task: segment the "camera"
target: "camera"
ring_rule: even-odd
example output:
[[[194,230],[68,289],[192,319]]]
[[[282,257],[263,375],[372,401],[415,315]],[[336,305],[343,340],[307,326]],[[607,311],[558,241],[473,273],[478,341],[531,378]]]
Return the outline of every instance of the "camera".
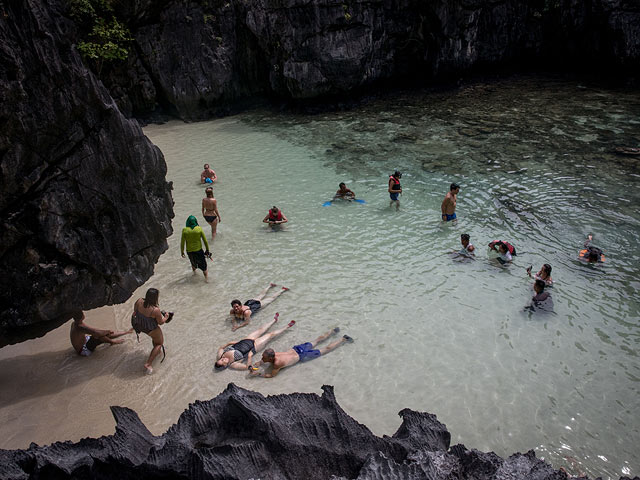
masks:
[[[172,319],[174,315],[174,312],[169,312],[168,315],[169,315],[165,323],[169,323]],[[165,311],[161,311],[161,313],[163,316],[166,315],[167,312]]]

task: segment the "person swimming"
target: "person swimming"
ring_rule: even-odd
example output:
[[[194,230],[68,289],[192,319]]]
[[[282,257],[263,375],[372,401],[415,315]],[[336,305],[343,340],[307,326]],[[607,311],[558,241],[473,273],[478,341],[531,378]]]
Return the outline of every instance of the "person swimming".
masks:
[[[490,250],[497,251],[499,255],[497,259],[501,264],[505,264],[512,261],[512,257],[516,255],[516,251],[515,247],[508,242],[506,242],[499,240],[494,240],[488,244]]]
[[[589,234],[586,241],[584,243],[584,248],[579,253],[579,260],[584,261],[588,263],[601,263],[605,262],[605,257],[601,249],[591,244],[593,239],[593,235]]]
[[[355,194],[353,191],[346,187],[346,184],[342,181],[339,185],[339,189],[334,196],[334,200],[337,199],[346,199],[350,200],[355,199]]]

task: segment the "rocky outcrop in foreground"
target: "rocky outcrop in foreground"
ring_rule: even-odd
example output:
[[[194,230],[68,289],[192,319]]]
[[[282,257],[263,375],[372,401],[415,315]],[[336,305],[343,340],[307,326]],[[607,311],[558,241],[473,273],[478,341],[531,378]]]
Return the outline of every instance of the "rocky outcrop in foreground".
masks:
[[[19,0],[0,3],[0,186],[0,346],[39,336],[67,321],[74,310],[92,308],[125,301],[133,291],[151,276],[154,264],[167,247],[166,237],[171,233],[172,206],[171,185],[165,181],[166,165],[162,154],[143,134],[137,122],[126,119],[102,84],[84,65],[71,40],[75,35],[75,25],[63,15],[62,6],[54,1]]]
[[[533,451],[503,459],[493,453],[485,453],[460,445],[450,446],[450,434],[434,415],[406,410],[400,412],[403,422],[393,437],[377,437],[343,411],[336,401],[332,386],[323,386],[323,395],[297,393],[267,397],[231,384],[213,400],[191,404],[175,424],[162,436],[153,436],[131,409],[111,407],[117,425],[115,435],[93,439],[84,439],[77,443],[65,442],[43,447],[32,444],[28,450],[0,451],[0,477],[7,480],[47,478],[97,478],[284,479],[369,479],[400,480],[423,479],[438,480],[471,479],[566,480],[567,475],[536,458]]]

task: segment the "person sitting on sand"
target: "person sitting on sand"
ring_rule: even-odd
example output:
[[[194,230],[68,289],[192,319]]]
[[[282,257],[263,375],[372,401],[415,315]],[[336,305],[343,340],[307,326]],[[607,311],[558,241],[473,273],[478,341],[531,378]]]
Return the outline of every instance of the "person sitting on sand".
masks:
[[[90,356],[97,346],[104,343],[115,344],[123,343],[125,339],[118,339],[119,337],[129,334],[133,332],[133,328],[126,331],[116,332],[109,330],[98,329],[84,324],[85,317],[83,311],[78,311],[72,315],[73,320],[70,331],[70,340],[73,347],[78,354],[82,356]]]
[[[282,368],[288,367],[294,365],[299,362],[303,362],[314,359],[328,353],[344,343],[348,342],[352,343],[353,339],[347,335],[319,350],[315,349],[316,345],[333,335],[339,333],[340,329],[337,327],[316,338],[313,342],[309,342],[294,346],[293,348],[284,352],[275,352],[272,348],[267,349],[263,352],[262,359],[255,364],[247,366],[251,376],[258,376],[266,378],[270,378],[275,377]],[[258,371],[258,367],[265,363],[271,363],[272,368],[270,373],[263,374]]]
[[[337,199],[348,199],[350,200],[355,199],[355,193],[351,190],[347,188],[344,182],[343,182],[339,184],[339,189],[334,196],[334,200]]]
[[[505,264],[512,261],[512,256],[516,256],[516,251],[515,247],[508,242],[504,242],[500,240],[494,240],[488,245],[491,250],[497,251],[499,255],[497,259],[501,264]]]
[[[248,324],[252,315],[263,307],[268,305],[273,302],[276,298],[289,289],[289,288],[283,286],[281,290],[277,291],[272,297],[264,298],[270,288],[277,286],[275,283],[270,283],[255,299],[251,299],[246,301],[243,306],[240,300],[236,299],[232,300],[231,303],[232,309],[229,311],[232,318],[232,332]],[[237,324],[237,320],[244,320],[244,322],[239,325]]]
[[[588,263],[600,263],[605,261],[605,257],[601,249],[591,244],[593,239],[593,235],[589,234],[586,241],[584,243],[584,249],[579,252],[579,260],[584,261]]]
[[[274,206],[268,211],[267,215],[263,219],[263,223],[267,223],[272,226],[277,225],[283,224],[288,222],[288,219],[286,217],[278,207]]]
[[[202,173],[201,174],[201,183],[211,183],[215,182],[218,177],[217,176],[214,170],[210,168],[209,164],[204,164],[204,169]]]
[[[274,332],[266,333],[268,329],[278,321],[279,314],[277,312],[273,320],[250,334],[242,340],[229,342],[219,348],[217,354],[215,365],[215,369],[219,371],[228,368],[240,370],[247,370],[247,365],[251,365],[251,360],[254,354],[263,348],[266,344],[289,328],[295,325],[295,321],[290,322],[282,328]]]
[[[552,267],[548,264],[543,264],[541,268],[538,273],[537,272],[533,278],[531,274],[532,268],[532,264],[526,270],[528,275],[536,280],[540,280],[544,281],[546,286],[552,286],[553,282],[551,275]]]

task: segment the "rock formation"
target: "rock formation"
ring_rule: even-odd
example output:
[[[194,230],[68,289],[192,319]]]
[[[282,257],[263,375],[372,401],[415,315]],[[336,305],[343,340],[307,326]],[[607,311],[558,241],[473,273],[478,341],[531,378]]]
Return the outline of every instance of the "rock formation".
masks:
[[[114,66],[106,75],[106,82],[123,111],[137,118],[146,118],[159,111],[187,120],[197,120],[225,113],[257,97],[302,100],[332,96],[350,97],[373,86],[395,85],[408,82],[422,86],[435,79],[454,79],[475,69],[489,69],[506,65],[545,68],[556,66],[580,70],[601,71],[605,68],[633,75],[640,73],[640,3],[626,0],[458,0],[425,2],[421,0],[257,0],[249,2],[163,0],[159,2],[139,1],[116,3],[117,13],[130,28],[135,39],[134,53],[126,63]]]
[[[143,134],[137,122],[125,118],[103,85],[84,65],[71,40],[75,36],[73,23],[64,17],[57,3],[34,0],[0,1],[0,169],[0,292],[0,346],[41,335],[68,320],[73,311],[122,302],[151,275],[158,256],[167,249],[166,237],[171,233],[172,203],[169,184],[165,181],[166,167],[162,154]]]
[[[378,437],[343,411],[336,401],[332,386],[323,386],[323,395],[297,393],[267,397],[231,384],[213,400],[193,403],[166,433],[156,438],[151,434],[131,409],[111,406],[116,423],[116,434],[95,439],[86,438],[76,443],[62,442],[42,447],[33,444],[26,450],[0,450],[0,477],[6,480],[39,479],[110,478],[269,479],[311,479],[408,480],[414,479],[447,480],[507,480],[566,480],[568,476],[536,457],[534,452],[516,453],[505,460],[493,453],[485,453],[460,445],[450,446],[450,434],[434,415],[407,410],[401,410],[402,424],[393,436]]]

